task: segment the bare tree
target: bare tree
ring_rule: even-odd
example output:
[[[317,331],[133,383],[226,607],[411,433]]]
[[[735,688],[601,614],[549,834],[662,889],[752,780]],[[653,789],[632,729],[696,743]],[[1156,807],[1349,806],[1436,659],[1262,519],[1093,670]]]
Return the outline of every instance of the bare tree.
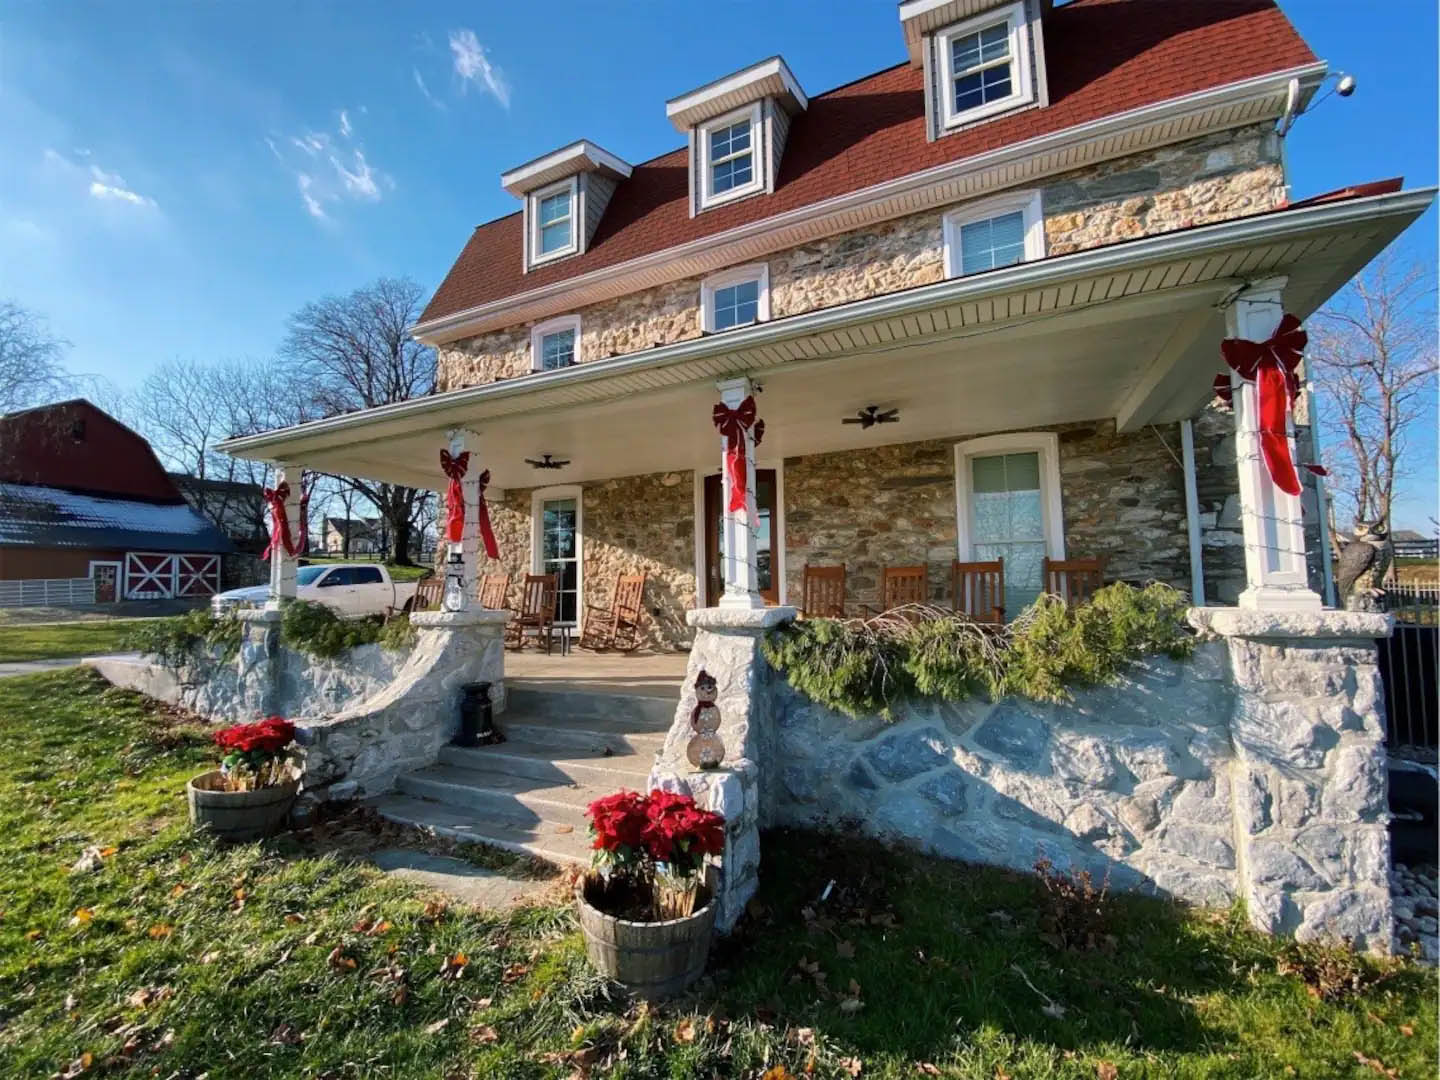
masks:
[[[435,392],[436,364],[434,350],[414,340],[407,331],[419,315],[424,292],[413,280],[383,278],[345,296],[329,297],[307,305],[291,317],[281,353],[295,368],[294,375],[308,380],[315,405],[326,415],[379,406]],[[423,489],[352,479],[355,489],[378,509],[393,545],[393,560],[403,564],[410,563],[411,544],[430,494]]]
[[[14,302],[0,300],[0,414],[59,398],[69,390],[69,380],[60,363],[65,342],[53,335],[41,317]]]
[[[1330,489],[1343,500],[1355,521],[1389,526],[1397,481],[1411,474],[1413,463],[1406,452],[1417,423],[1434,423],[1437,362],[1433,271],[1417,261],[1402,262],[1384,255],[1349,283],[1334,302],[1311,319],[1312,336],[1306,359],[1319,392],[1321,418],[1333,433],[1325,442]]]

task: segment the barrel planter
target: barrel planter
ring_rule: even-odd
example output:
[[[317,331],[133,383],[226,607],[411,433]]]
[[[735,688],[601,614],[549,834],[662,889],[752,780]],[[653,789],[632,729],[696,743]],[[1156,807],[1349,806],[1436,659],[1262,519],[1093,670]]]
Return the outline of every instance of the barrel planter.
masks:
[[[674,995],[693,983],[704,972],[713,933],[715,910],[708,890],[703,889],[696,902],[704,904],[687,917],[656,922],[641,922],[611,916],[596,908],[586,896],[586,884],[582,882],[575,895],[588,958],[596,969],[640,998],[652,1000]]]
[[[233,842],[253,840],[273,835],[284,822],[297,796],[300,784],[299,778],[276,785],[248,791],[233,792],[223,790],[223,778],[220,770],[213,770],[191,779],[187,784],[187,796],[191,821],[195,827],[207,827],[220,839]]]

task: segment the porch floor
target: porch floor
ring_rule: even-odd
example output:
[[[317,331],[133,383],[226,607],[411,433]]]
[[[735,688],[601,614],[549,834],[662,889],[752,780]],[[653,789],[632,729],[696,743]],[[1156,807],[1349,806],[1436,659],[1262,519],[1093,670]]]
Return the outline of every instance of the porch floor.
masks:
[[[550,655],[531,646],[519,652],[507,650],[505,657],[505,676],[507,685],[513,688],[554,692],[599,693],[678,700],[688,661],[688,654],[681,652],[596,653],[576,647],[565,657],[557,650]]]

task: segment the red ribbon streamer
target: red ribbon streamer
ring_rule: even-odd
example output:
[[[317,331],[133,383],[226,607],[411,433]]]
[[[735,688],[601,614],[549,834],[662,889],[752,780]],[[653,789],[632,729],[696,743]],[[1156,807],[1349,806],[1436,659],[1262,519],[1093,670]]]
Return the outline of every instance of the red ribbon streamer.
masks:
[[[753,427],[756,446],[763,437],[764,423],[756,419],[756,406],[753,396],[747,396],[734,410],[722,403],[715,404],[712,413],[713,423],[726,440],[726,470],[730,480],[730,497],[727,512],[735,512],[747,508],[747,470],[744,432]]]
[[[262,488],[263,497],[270,508],[271,516],[270,541],[260,558],[268,561],[276,550],[277,537],[287,554],[294,556],[297,550],[290,536],[288,518],[285,503],[290,493],[290,488],[287,482],[282,482],[275,488]]]
[[[446,496],[447,515],[446,536],[450,542],[462,542],[465,516],[465,501],[461,482],[467,472],[470,453],[466,450],[453,458],[445,448],[439,453],[442,469],[450,481]],[[490,479],[490,470],[485,470],[478,477],[477,520],[487,555],[493,559],[499,559],[499,548],[493,533],[487,506],[483,497]]]
[[[1299,381],[1296,372],[1309,337],[1296,316],[1286,313],[1270,338],[1260,343],[1242,339],[1226,339],[1220,344],[1225,363],[1245,381],[1255,383],[1257,388],[1258,433],[1261,452],[1271,479],[1279,489],[1291,495],[1300,495],[1301,488],[1289,447],[1287,423],[1291,401],[1299,394]],[[1227,402],[1231,400],[1228,383],[1223,375],[1216,379],[1216,390]],[[1324,474],[1320,467],[1305,465],[1308,470]],[[1221,391],[1222,379],[1227,384]]]
[[[440,450],[440,461],[442,469],[450,481],[446,497],[447,514],[446,529],[446,539],[457,544],[463,537],[465,509],[463,489],[461,482],[467,471],[470,454],[466,451],[453,458],[446,448]]]

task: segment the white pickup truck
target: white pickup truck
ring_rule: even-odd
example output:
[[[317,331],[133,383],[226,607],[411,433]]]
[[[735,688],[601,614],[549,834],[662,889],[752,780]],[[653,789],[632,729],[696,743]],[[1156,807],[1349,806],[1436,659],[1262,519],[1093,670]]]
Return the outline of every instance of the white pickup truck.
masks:
[[[383,615],[391,611],[410,611],[418,584],[394,582],[383,565],[366,563],[303,565],[297,572],[296,598],[323,603],[345,618]],[[212,611],[218,616],[240,609],[263,606],[268,598],[268,585],[225,591],[212,597]]]

